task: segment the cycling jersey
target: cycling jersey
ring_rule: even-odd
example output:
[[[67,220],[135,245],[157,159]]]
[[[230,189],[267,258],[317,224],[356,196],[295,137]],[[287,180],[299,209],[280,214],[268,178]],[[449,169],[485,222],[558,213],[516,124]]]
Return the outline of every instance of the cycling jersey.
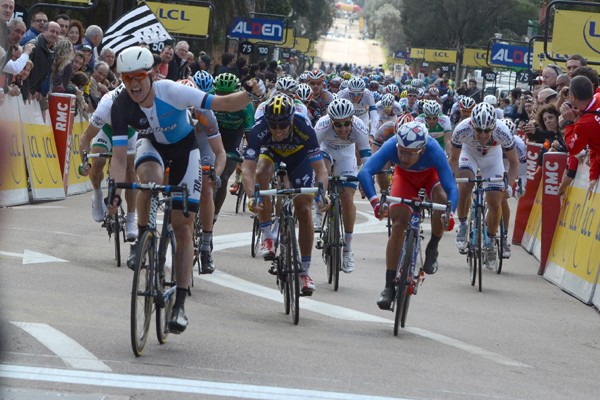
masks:
[[[101,130],[94,138],[92,141],[92,146],[99,146],[105,148],[107,152],[112,151],[113,140],[112,136],[111,117],[111,109],[114,101],[124,88],[123,83],[113,90],[107,93],[102,97],[90,119],[91,125]],[[128,153],[134,152],[137,138],[137,133],[134,128],[128,127],[127,140]]]
[[[395,121],[398,115],[402,114],[402,109],[401,105],[397,102],[393,102],[391,113],[389,114],[385,113],[384,108],[380,100],[376,104],[376,106],[379,119],[377,129],[383,124],[389,121]]]
[[[251,129],[254,124],[255,119],[254,116],[254,110],[253,105],[249,103],[244,109],[239,111],[233,112],[227,112],[215,111],[214,113],[218,123],[219,128],[222,130],[241,130],[239,129],[247,130]]]
[[[393,121],[388,121],[382,124],[377,130],[373,138],[373,144],[379,147],[381,147],[385,141],[386,141],[391,137],[395,135],[395,120],[391,120]]]
[[[327,109],[329,105],[334,99],[335,98],[333,94],[327,90],[325,89],[321,89],[321,91],[318,95],[314,93],[313,94],[313,100],[315,100],[318,104],[320,108],[321,115],[323,115],[327,113]]]
[[[400,105],[403,110],[406,111],[413,113],[418,111],[417,101],[414,102],[412,106],[410,106],[408,99],[409,98],[401,98],[399,102]]]
[[[207,165],[214,166],[215,159],[215,155],[210,146],[209,141],[215,139],[221,140],[217,121],[213,111],[201,109],[194,110],[195,114],[196,122],[194,126],[196,139],[200,152],[202,165]]]
[[[444,151],[436,141],[428,140],[425,148],[418,162],[409,168],[405,168],[399,167],[400,163],[397,148],[397,138],[395,136],[386,141],[379,151],[374,154],[365,164],[358,175],[360,183],[368,199],[371,200],[377,196],[372,176],[380,172],[389,161],[397,165],[395,173],[404,173],[404,178],[410,181],[420,179],[422,175],[430,174],[432,169],[436,171],[439,180],[452,206],[453,212],[456,208],[458,200],[458,191],[455,180]]]
[[[452,130],[450,119],[448,116],[443,115],[439,115],[436,123],[434,127],[430,128],[425,118],[425,114],[420,114],[422,115],[417,116],[416,120],[423,123],[428,129],[430,136],[436,139],[443,149],[445,149],[444,132],[451,132]]]
[[[354,109],[355,110],[354,115],[360,118],[370,130],[370,134],[374,135],[378,126],[378,121],[379,119],[372,92],[365,88],[361,97],[359,103],[353,103]],[[346,99],[352,102],[350,94],[350,90],[347,88],[338,93],[338,98]]]
[[[265,118],[261,118],[247,135],[247,146],[244,155],[245,160],[258,161],[259,158],[265,158],[275,162],[283,161],[287,166],[288,176],[293,187],[305,187],[312,186],[314,175],[310,164],[323,159],[314,129],[303,116],[295,113],[293,117],[292,132],[283,140],[278,142],[273,140]]]

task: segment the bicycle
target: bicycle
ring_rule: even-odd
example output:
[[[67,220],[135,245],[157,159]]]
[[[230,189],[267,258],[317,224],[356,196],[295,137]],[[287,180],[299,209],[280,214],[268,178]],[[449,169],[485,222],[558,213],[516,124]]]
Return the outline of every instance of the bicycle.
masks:
[[[342,214],[342,207],[340,195],[343,182],[357,182],[359,178],[352,176],[334,176],[329,178],[328,194],[330,201],[330,207],[325,216],[320,234],[315,247],[322,250],[322,257],[327,267],[327,271],[328,283],[334,285],[334,291],[338,291],[340,271],[342,266],[342,250],[345,245],[344,238],[344,226]]]
[[[243,186],[241,174],[236,175],[236,179],[233,185],[236,185],[237,189],[235,192],[232,192],[230,186],[230,193],[236,196],[236,203],[235,212],[236,214],[240,212],[240,208],[244,213],[246,210],[246,203],[247,199],[244,189],[243,191]],[[241,164],[244,160],[237,153],[227,152],[226,157],[231,160],[235,161]]]
[[[152,314],[156,310],[156,333],[159,344],[165,344],[169,334],[168,325],[175,300],[176,287],[175,276],[176,266],[175,262],[176,246],[175,236],[170,222],[171,216],[171,193],[183,193],[183,214],[188,217],[188,196],[187,185],[176,186],[151,183],[115,183],[112,179],[109,183],[109,193],[114,193],[115,188],[144,190],[151,191],[150,210],[148,228],[139,239],[135,257],[130,309],[130,336],[133,353],[138,357],[142,355],[146,345]],[[161,206],[165,207],[162,226],[160,233],[157,227],[157,216]],[[170,270],[165,260],[170,248],[171,258]]]
[[[418,288],[422,285],[425,275],[422,269],[423,263],[423,256],[420,242],[424,239],[421,224],[424,210],[445,212],[444,220],[448,222],[451,210],[450,203],[446,204],[436,203],[425,201],[425,191],[420,191],[418,199],[410,200],[398,197],[389,196],[386,191],[382,191],[381,203],[396,204],[404,204],[412,207],[412,212],[409,224],[405,231],[404,240],[397,268],[394,282],[395,290],[395,294],[391,310],[395,312],[394,327],[393,333],[397,337],[399,326],[404,329],[410,302],[410,297],[417,294]]]
[[[192,265],[198,265],[198,272],[201,276],[202,271],[200,255],[200,251],[202,244],[202,227],[201,214],[199,210],[195,215],[193,234],[193,238],[194,254],[193,261]],[[208,175],[214,183],[216,180],[216,176],[214,166],[206,165],[201,166],[202,175]],[[211,241],[210,246],[212,251],[213,247],[213,243]],[[192,275],[192,282],[191,286],[193,287],[193,272]]]
[[[106,213],[102,222],[101,228],[106,229],[110,242],[110,240],[114,234],[115,258],[117,263],[117,267],[121,267],[121,237],[125,243],[126,241],[125,226],[126,220],[125,213],[122,207],[119,205],[118,212],[114,215],[110,215]],[[82,151],[82,162],[79,166],[79,174],[83,175],[84,170],[90,169],[89,159],[94,158],[102,158],[109,159],[109,164],[112,157],[112,152],[90,153],[86,151]],[[110,180],[110,164],[109,166],[107,176],[107,180]]]
[[[258,204],[259,198],[267,196],[283,197],[280,214],[276,219],[279,219],[278,239],[277,241],[281,248],[278,255],[274,259],[268,273],[276,276],[276,282],[284,298],[284,308],[286,316],[291,313],[293,322],[296,326],[299,322],[300,275],[301,265],[298,243],[296,239],[295,222],[293,210],[293,197],[302,194],[316,194],[322,191],[321,187],[309,187],[282,189],[271,189],[261,190],[257,184],[255,189],[254,198],[254,204]]]
[[[484,198],[484,193],[483,182],[505,182],[505,177],[482,178],[481,174],[473,178],[455,178],[456,183],[476,183],[472,194],[473,198],[468,218],[468,233],[469,231],[468,243],[466,251],[460,252],[467,255],[467,262],[469,266],[470,282],[473,287],[476,281],[478,282],[478,291],[482,292],[482,267],[483,263],[488,263],[487,256],[487,252],[482,248],[483,244],[488,242],[487,230],[485,224],[486,206]],[[500,238],[496,238],[498,249],[499,258],[496,264],[496,272],[500,273],[501,269],[503,234],[503,221],[500,222],[501,230]]]

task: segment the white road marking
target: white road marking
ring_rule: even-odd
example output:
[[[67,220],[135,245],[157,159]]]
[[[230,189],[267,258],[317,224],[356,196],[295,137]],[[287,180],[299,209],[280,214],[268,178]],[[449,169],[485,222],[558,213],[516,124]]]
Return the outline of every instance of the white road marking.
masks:
[[[15,210],[28,210],[35,209],[39,210],[48,209],[63,209],[67,207],[63,206],[45,205],[44,205],[23,205],[19,206],[7,207],[8,209]]]
[[[23,260],[22,265],[30,264],[48,263],[55,262],[69,262],[69,261],[41,253],[36,252],[28,250],[24,250],[24,254],[17,253],[0,251],[0,255],[8,256],[9,257],[22,258]]]
[[[392,320],[347,308],[318,301],[302,297],[300,300],[300,309],[309,311],[333,318],[358,322],[382,323],[392,325],[394,324]],[[403,330],[413,334],[436,341],[443,344],[480,356],[498,364],[514,367],[531,367],[528,365],[504,356],[464,342],[437,333],[422,329],[409,327]],[[283,303],[283,297],[279,290],[269,288],[253,283],[217,270],[212,275],[203,275],[201,279],[219,285],[280,303]]]
[[[35,367],[0,364],[0,377],[8,379],[16,379],[84,385],[141,390],[184,393],[252,399],[301,400],[312,400],[317,399],[332,400],[409,400],[405,398],[396,398],[337,392],[301,389],[270,386],[264,386],[186,379],[170,378],[155,376],[131,375]]]
[[[46,324],[25,322],[11,322],[11,323],[27,332],[63,360],[69,367],[99,371],[112,371],[109,367],[98,359],[91,353],[72,339],[56,329]]]

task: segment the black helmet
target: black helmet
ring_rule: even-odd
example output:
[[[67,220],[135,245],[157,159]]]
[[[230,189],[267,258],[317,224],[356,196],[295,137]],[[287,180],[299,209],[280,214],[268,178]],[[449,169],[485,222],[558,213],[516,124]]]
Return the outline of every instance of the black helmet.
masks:
[[[293,101],[289,96],[282,94],[277,94],[270,99],[267,104],[265,108],[264,113],[267,122],[274,123],[286,122],[290,121],[293,115],[294,111],[294,105]]]

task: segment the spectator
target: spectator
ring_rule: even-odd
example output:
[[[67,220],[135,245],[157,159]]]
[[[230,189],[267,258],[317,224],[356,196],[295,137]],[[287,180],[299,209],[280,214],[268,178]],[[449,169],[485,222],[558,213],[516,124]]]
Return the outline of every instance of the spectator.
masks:
[[[48,16],[43,12],[39,11],[34,13],[31,20],[29,30],[25,34],[21,40],[19,44],[22,46],[32,40],[39,36],[43,30],[46,23],[48,23]]]
[[[582,56],[578,54],[574,54],[568,58],[566,62],[567,74],[571,80],[574,77],[573,72],[578,68],[583,66],[587,66],[587,60]]]
[[[468,88],[467,84],[467,80],[463,80],[461,83],[461,86],[457,89],[456,93],[459,95],[464,96],[468,96],[469,89]]]
[[[534,131],[527,134],[527,139],[532,142],[543,144],[548,140],[551,143],[559,138],[559,123],[558,119],[560,115],[554,104],[548,103],[539,109],[536,115],[536,124],[537,126]]]
[[[14,0],[0,0],[0,45],[3,49],[7,50],[7,40],[9,32],[7,24],[12,19],[14,11],[15,5]]]
[[[557,78],[562,72],[561,68],[557,65],[551,64],[545,67],[542,72],[542,84],[544,88],[550,88],[556,90],[557,84]]]
[[[65,37],[69,34],[68,33],[70,26],[70,19],[69,15],[65,14],[59,14],[56,18],[56,22],[59,24],[60,28],[60,35]]]
[[[237,76],[241,79],[244,77],[248,74],[247,61],[244,57],[238,57],[231,71],[229,71]]]
[[[544,105],[551,103],[555,103],[557,101],[557,97],[558,93],[553,89],[547,88],[543,88],[545,89],[540,90],[537,96],[537,100],[538,104],[543,106]]]
[[[114,51],[109,47],[103,47],[99,56],[99,60],[105,62],[109,66],[109,70],[108,74],[107,79],[110,84],[109,89],[111,90],[115,88],[120,84],[120,80],[118,77],[118,73],[116,73],[116,56]]]
[[[55,45],[54,48],[55,59],[53,64],[51,77],[52,83],[52,92],[65,93],[71,81],[71,77],[73,70],[72,62],[74,57],[73,45],[66,37],[60,36]]]
[[[217,69],[216,67],[214,76],[217,76],[222,73],[229,72],[231,68],[235,65],[235,58],[233,54],[228,52],[226,52],[222,54],[221,59],[221,66]]]
[[[579,76],[586,76],[592,83],[594,90],[594,92],[598,92],[599,81],[598,74],[595,69],[592,68],[588,66],[583,66],[576,69],[572,72],[572,77]]]
[[[569,74],[563,73],[557,77],[556,84],[556,91],[560,93],[561,91],[564,87],[568,87],[570,79],[568,75]]]
[[[74,57],[72,61],[72,73],[79,72],[81,72],[82,66],[85,65],[85,57],[83,52],[81,51],[76,51],[74,55]]]
[[[179,41],[175,46],[172,58],[168,65],[168,70],[166,76],[167,79],[175,81],[186,78],[187,69],[185,67],[187,61],[187,54],[189,51],[189,44],[185,41]]]
[[[586,76],[574,76],[570,82],[569,90],[571,103],[570,106],[566,103],[561,106],[561,112],[565,129],[564,135],[568,151],[570,156],[575,156],[581,152],[586,146],[589,146],[590,180],[590,190],[594,190],[600,174],[600,123],[597,115],[600,103],[600,94],[594,94],[594,89],[591,81]]]
[[[102,41],[104,35],[102,30],[99,26],[95,25],[89,25],[85,31],[84,37],[82,41],[82,45],[89,45],[92,51],[92,55],[90,59],[87,64],[88,64],[90,68],[93,68],[96,60],[98,56],[97,51],[97,47]]]
[[[34,66],[24,86],[26,85],[29,93],[34,99],[39,100],[46,97],[50,89],[50,74],[55,55],[53,49],[59,37],[60,31],[60,27],[56,22],[50,21],[44,27],[44,32],[31,42],[36,46],[30,56]]]
[[[0,87],[5,88],[6,85],[12,81],[12,76],[20,73],[29,59],[31,52],[35,46],[32,44],[26,44],[22,49],[19,43],[25,32],[26,27],[23,21],[19,19],[12,19],[7,25],[9,33],[8,32],[6,53],[0,65],[3,73]]]
[[[73,74],[71,80],[73,87],[69,90],[75,92],[76,96],[76,114],[81,114],[84,118],[88,119],[87,116],[91,110],[91,106],[89,102],[89,78],[84,72],[78,71]]]
[[[211,66],[211,61],[210,57],[205,54],[201,54],[204,52],[201,52],[196,61],[195,61],[190,65],[191,75],[193,75],[198,71],[203,70],[208,72]]]
[[[71,19],[69,29],[67,35],[69,39],[75,48],[76,49],[80,48],[81,46],[84,35],[84,29],[82,24],[79,20]]]
[[[93,71],[93,69],[90,65],[90,60],[91,60],[93,56],[93,52],[92,47],[86,44],[82,44],[84,45],[81,45],[79,51],[83,54],[84,58],[84,63],[81,68],[80,70],[85,73],[89,77]]]
[[[10,85],[8,86],[7,93],[12,96],[17,96],[21,94],[26,94],[22,89],[23,83],[28,77],[33,67],[33,62],[30,60],[28,60],[25,65],[25,66],[19,74],[14,76],[12,81]]]
[[[174,51],[171,45],[165,45],[163,49],[160,54],[161,63],[158,67],[158,73],[155,78],[158,80],[162,79],[166,79],[169,73],[170,64],[173,59],[174,55]]]
[[[107,93],[110,85],[107,79],[109,68],[108,64],[103,61],[98,61],[94,67],[94,71],[90,77],[90,97],[92,106],[95,108],[103,95]]]
[[[472,98],[477,102],[475,103],[480,103],[482,100],[482,91],[477,86],[477,82],[474,78],[470,78],[468,82],[469,83],[469,87],[467,95]]]

